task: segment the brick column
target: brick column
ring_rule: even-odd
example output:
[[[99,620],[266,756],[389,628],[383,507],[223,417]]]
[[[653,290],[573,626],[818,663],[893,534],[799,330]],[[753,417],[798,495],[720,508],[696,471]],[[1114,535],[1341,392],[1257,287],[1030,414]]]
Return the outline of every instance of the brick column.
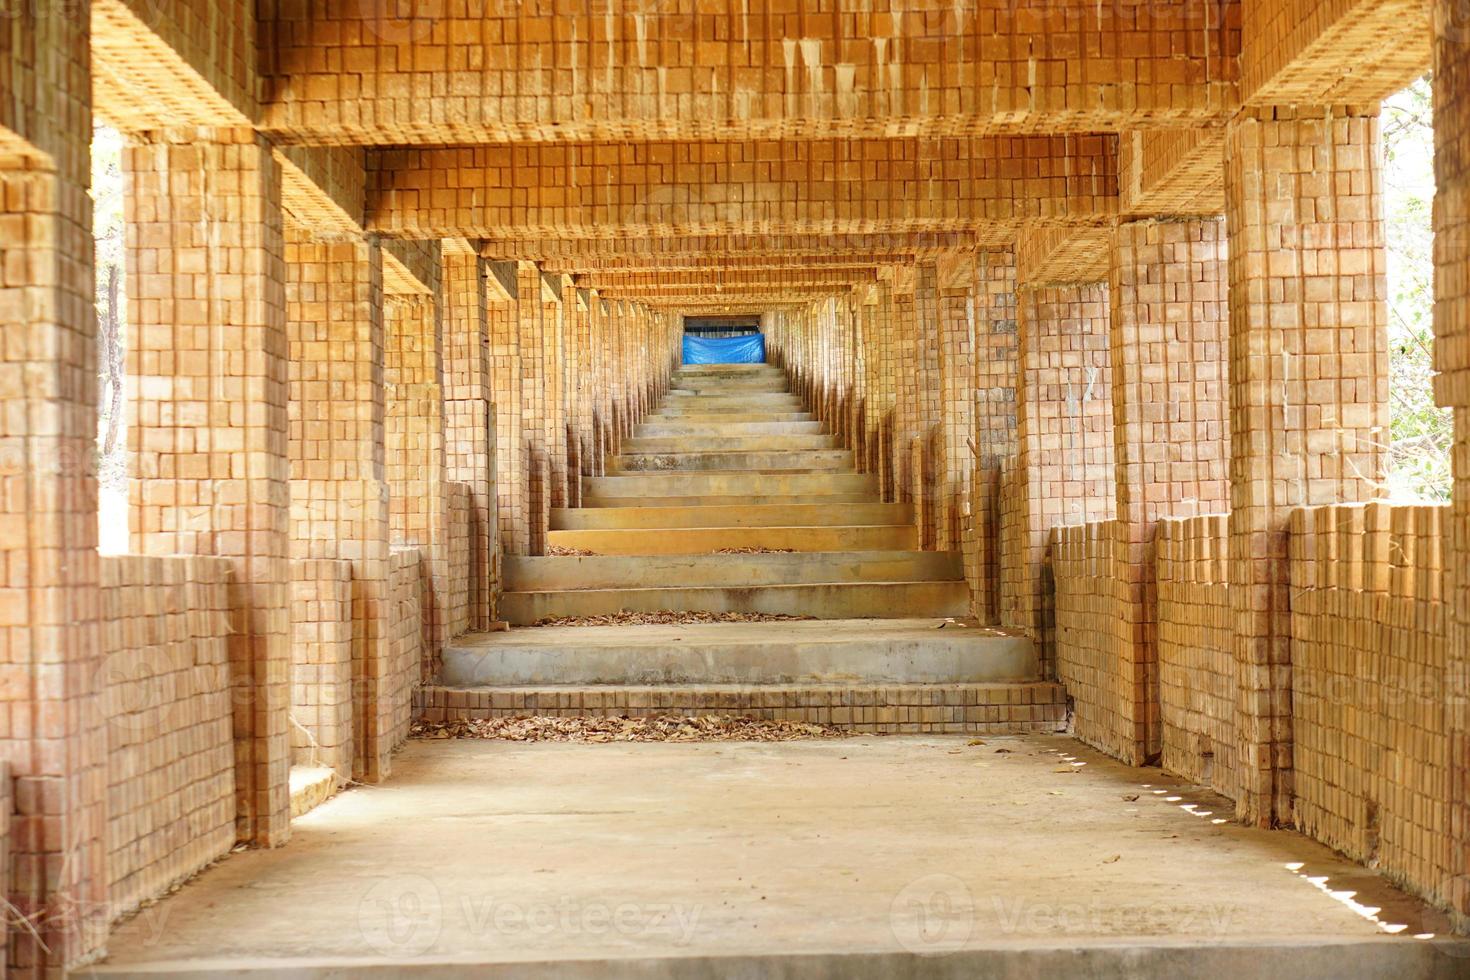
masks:
[[[264,846],[280,845],[289,837],[289,512],[287,428],[287,347],[280,177],[270,146],[251,130],[183,130],[150,135],[126,148],[128,243],[130,442],[134,468],[129,487],[132,548],[139,553],[213,555],[235,559],[231,656],[235,700],[237,819],[240,839]]]
[[[494,404],[496,476],[495,489],[498,505],[501,548],[507,554],[527,554],[529,543],[529,501],[522,413],[522,376],[519,303],[515,298],[500,298],[487,308],[491,389]],[[518,293],[517,285],[512,274],[507,285]]]
[[[483,259],[471,252],[444,251],[441,284],[444,342],[445,479],[469,485],[471,508],[469,590],[470,597],[467,629],[486,630],[493,616],[498,540],[498,524],[494,480],[495,448],[492,420],[489,329],[489,310]]]
[[[290,539],[293,559],[340,559],[352,561],[354,779],[373,782],[386,775],[391,736],[381,729],[376,704],[388,671],[389,492],[385,474],[384,304],[381,248],[374,237],[345,235],[322,241],[294,224],[287,231],[285,251],[289,377]]]
[[[526,554],[544,555],[551,504],[551,464],[546,420],[550,407],[550,386],[545,356],[544,311],[541,274],[533,263],[522,262],[517,265],[518,302],[517,306],[521,396],[520,403],[523,466],[526,482],[527,521]]]
[[[973,256],[961,256],[963,281],[946,285],[939,295],[938,406],[940,465],[937,492],[939,496],[935,548],[940,551],[961,551],[964,537],[964,513],[968,507],[974,468],[974,453],[971,448],[974,435],[974,367],[972,360],[977,311],[974,296]]]
[[[434,293],[395,293],[385,296],[386,476],[390,492],[390,537],[394,544],[418,547],[429,572],[424,588],[424,657],[435,659],[447,640],[447,515],[445,483],[445,431],[441,317]]]
[[[1434,116],[1436,199],[1434,207],[1435,254],[1434,305],[1436,402],[1454,409],[1455,443],[1452,454],[1454,484],[1445,549],[1448,631],[1446,678],[1447,718],[1449,733],[1449,846],[1446,881],[1439,896],[1450,902],[1462,926],[1470,919],[1470,12],[1456,0],[1434,0]]]
[[[1161,752],[1157,658],[1155,650],[1156,606],[1153,545],[1156,522],[1162,517],[1185,517],[1228,510],[1228,430],[1225,355],[1228,329],[1225,271],[1225,228],[1221,219],[1123,222],[1115,231],[1110,255],[1111,353],[1116,479],[1117,521],[1114,531],[1115,662],[1110,668],[1124,697],[1117,706],[1115,745],[1124,759],[1138,765]]]
[[[569,292],[564,298],[561,286],[563,279],[557,276],[555,288],[548,286],[554,297],[542,301],[541,335],[542,339],[543,377],[547,386],[543,423],[549,463],[549,508],[571,507],[568,428],[570,393],[567,333],[570,319],[568,304],[575,305],[575,298]]]
[[[1017,305],[1015,256],[1011,250],[982,252],[977,255],[975,297],[974,403],[976,454],[971,511],[974,563],[974,613],[984,623],[1000,622],[1000,478],[1002,463],[1016,454],[1017,396]]]
[[[1052,599],[1046,577],[1046,548],[1053,526],[1113,519],[1115,503],[1111,383],[1108,343],[1108,292],[1104,285],[1027,288],[1019,293],[1017,463],[1024,488],[1021,521],[1025,533],[1022,554],[1007,557],[1020,563],[1021,591],[1009,600],[1002,619],[1005,626],[1025,630],[1040,646],[1044,672],[1054,668]]]
[[[1381,216],[1378,118],[1342,109],[1279,110],[1245,110],[1227,127],[1225,159],[1229,260],[1229,357],[1231,436],[1230,586],[1236,625],[1236,655],[1240,701],[1237,722],[1240,782],[1239,816],[1258,825],[1289,822],[1291,810],[1291,693],[1286,524],[1293,507],[1368,500],[1379,494],[1388,444],[1385,254]]]
[[[8,877],[3,892],[12,905],[1,969],[8,965],[11,975],[56,974],[95,958],[106,942],[109,915],[106,834],[108,819],[107,728],[100,692],[112,663],[103,657],[99,615],[96,470],[97,416],[96,321],[90,196],[91,87],[87,16],[63,5],[38,4],[12,9],[7,29],[22,41],[45,37],[45,43],[12,44],[4,54],[6,95],[14,110],[46,104],[53,112],[14,112],[17,121],[33,122],[37,131],[5,134],[7,162],[0,172],[0,337],[0,524],[0,644],[5,651],[0,701],[6,722],[0,741],[0,804],[6,808]],[[39,936],[15,923],[16,915],[35,923]]]

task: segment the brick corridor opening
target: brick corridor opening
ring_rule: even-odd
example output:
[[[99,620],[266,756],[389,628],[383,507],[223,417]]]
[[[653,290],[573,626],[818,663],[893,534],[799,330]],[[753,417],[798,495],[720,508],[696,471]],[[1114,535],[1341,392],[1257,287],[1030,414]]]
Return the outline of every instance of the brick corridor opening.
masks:
[[[615,974],[715,963],[829,973],[849,951],[876,973],[1041,971],[1075,953],[1105,976],[1161,969],[1460,975],[1470,903],[1469,722],[1460,693],[1469,653],[1466,428],[1468,29],[1454,0],[1095,0],[794,4],[308,4],[85,0],[17,5],[0,40],[0,481],[5,734],[0,762],[0,862],[7,885],[5,968],[18,974],[487,966],[537,958],[550,973],[582,957]],[[564,921],[529,943],[497,930],[444,930],[420,950],[382,941],[404,923],[352,916],[380,901],[478,902],[478,880],[538,902],[575,894],[580,908],[684,901],[674,841],[728,902],[681,946],[650,934],[582,944]],[[1418,112],[1420,158],[1433,139],[1433,234],[1417,233],[1418,317],[1407,331],[1390,139]],[[1150,847],[1210,898],[1279,895],[1285,911],[1207,930],[1208,900],[1170,906],[1146,866]],[[924,946],[903,908],[968,909],[954,945]],[[616,847],[577,815],[612,800],[660,819],[616,824]],[[1412,442],[1437,453],[1414,472],[1434,501],[1402,500]],[[1094,928],[1103,909],[1160,908],[1165,918]],[[997,914],[979,853],[1023,905]],[[210,917],[243,925],[213,960]],[[1075,897],[1089,926],[1070,931],[1053,912]],[[801,925],[847,913],[857,928],[833,931]],[[1136,819],[1158,837],[1139,850],[1125,828]],[[1031,866],[1054,842],[1064,867]],[[395,840],[385,857],[354,834]]]

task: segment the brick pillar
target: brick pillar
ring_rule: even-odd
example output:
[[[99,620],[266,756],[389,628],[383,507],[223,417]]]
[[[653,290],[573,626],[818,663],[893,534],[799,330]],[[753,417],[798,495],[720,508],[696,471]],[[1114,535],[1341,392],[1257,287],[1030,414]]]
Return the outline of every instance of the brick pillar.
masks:
[[[56,974],[95,958],[105,944],[109,919],[106,829],[109,816],[106,721],[99,691],[111,663],[102,655],[98,591],[96,451],[97,433],[96,313],[88,149],[92,135],[87,17],[65,6],[40,4],[13,8],[7,28],[22,40],[43,37],[46,43],[15,45],[5,51],[7,95],[17,106],[47,104],[55,111],[34,113],[39,148],[6,131],[7,164],[0,173],[0,337],[0,523],[0,644],[6,652],[0,698],[7,724],[0,738],[0,802],[6,807],[8,877],[3,893],[13,905],[0,972],[8,965],[12,976]],[[40,936],[14,922],[17,915],[35,922]]]
[[[1003,625],[1024,630],[1040,645],[1044,673],[1053,670],[1053,607],[1046,552],[1050,531],[1054,526],[1112,519],[1115,505],[1111,381],[1108,344],[1108,291],[1103,285],[1028,288],[1019,293],[1017,463],[1024,489],[1021,517],[1025,541],[1022,553],[1013,558],[1021,563],[1022,588],[1003,611]]]
[[[129,324],[128,372],[132,381],[129,437],[134,467],[129,489],[132,549],[141,553],[211,555],[235,559],[231,660],[234,695],[239,838],[263,846],[279,845],[289,837],[290,685],[288,428],[287,424],[287,348],[280,176],[269,145],[251,130],[185,130],[150,135],[126,148]]]
[[[446,642],[448,586],[445,475],[445,430],[441,315],[434,293],[398,293],[385,296],[386,476],[390,492],[390,537],[393,544],[417,547],[429,572],[423,591],[424,657],[434,660]]]
[[[1006,250],[983,252],[977,255],[975,297],[974,399],[976,454],[971,513],[975,569],[971,579],[975,583],[974,613],[984,623],[1000,622],[1000,476],[1002,464],[1016,453],[1017,395],[1017,306],[1014,252]]]
[[[522,377],[519,304],[517,300],[502,298],[489,305],[487,312],[490,347],[491,392],[495,408],[495,488],[498,501],[500,542],[504,554],[529,554],[529,500],[522,412]]]
[[[1438,404],[1454,408],[1455,444],[1452,453],[1454,484],[1445,549],[1448,636],[1446,673],[1447,721],[1449,732],[1449,846],[1445,881],[1438,896],[1450,902],[1462,927],[1470,918],[1470,11],[1456,0],[1434,0],[1434,115],[1436,198],[1434,208],[1435,254],[1435,393]]]
[[[441,279],[444,343],[445,479],[469,485],[471,508],[469,590],[470,597],[467,629],[485,630],[493,618],[498,542],[498,522],[494,480],[495,448],[492,421],[489,328],[489,312],[484,263],[476,253],[444,251]]]
[[[914,356],[914,374],[911,382],[914,399],[909,436],[911,495],[920,512],[917,516],[921,545],[924,550],[934,550],[937,545],[940,488],[939,433],[940,383],[939,357],[940,335],[937,269],[931,261],[918,264],[915,272],[914,313],[915,333],[910,335]]]
[[[563,297],[562,277],[557,276],[555,287],[547,285],[554,297],[542,301],[543,376],[547,385],[543,422],[548,453],[550,479],[549,508],[571,507],[568,428],[570,393],[567,337],[569,314],[568,303],[575,305],[575,298],[568,289]]]
[[[532,263],[522,262],[517,264],[518,306],[517,338],[520,360],[521,409],[523,470],[525,474],[527,511],[526,554],[544,555],[551,505],[551,465],[546,420],[550,407],[548,371],[545,359],[544,308],[540,270]]]
[[[1116,672],[1124,697],[1118,707],[1118,747],[1124,759],[1138,765],[1161,752],[1157,659],[1155,650],[1156,608],[1153,544],[1156,522],[1162,517],[1185,517],[1228,510],[1229,429],[1226,405],[1227,333],[1224,224],[1220,219],[1124,222],[1115,231],[1110,255],[1111,353],[1117,507],[1114,548]]]
[[[1229,357],[1231,436],[1230,585],[1236,625],[1236,656],[1240,699],[1237,723],[1241,793],[1236,805],[1241,818],[1262,826],[1291,820],[1291,691],[1286,526],[1293,507],[1367,500],[1379,495],[1388,442],[1385,253],[1381,215],[1378,117],[1337,110],[1245,110],[1227,127],[1225,159],[1229,260]]]
[[[288,227],[285,246],[289,384],[290,534],[293,559],[339,559],[352,561],[353,661],[353,778],[373,783],[386,775],[392,736],[382,728],[376,704],[389,669],[389,493],[385,475],[384,304],[381,248],[374,237],[343,235],[330,240],[315,239],[304,228]]]
[[[973,256],[962,257],[965,282],[946,285],[939,295],[938,399],[939,445],[939,500],[935,546],[938,551],[961,551],[964,537],[964,515],[969,506],[971,482],[974,471],[974,453],[971,447],[974,435],[974,366],[972,362],[976,315],[975,298],[973,292]],[[974,580],[967,575],[973,589]]]

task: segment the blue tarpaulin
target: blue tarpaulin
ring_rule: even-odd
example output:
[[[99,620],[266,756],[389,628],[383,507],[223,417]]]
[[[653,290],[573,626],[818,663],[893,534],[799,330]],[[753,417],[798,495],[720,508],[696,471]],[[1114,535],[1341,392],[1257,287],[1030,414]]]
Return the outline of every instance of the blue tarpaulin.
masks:
[[[761,333],[742,336],[719,338],[706,338],[686,333],[683,342],[683,363],[691,365],[702,364],[765,363],[764,337]]]

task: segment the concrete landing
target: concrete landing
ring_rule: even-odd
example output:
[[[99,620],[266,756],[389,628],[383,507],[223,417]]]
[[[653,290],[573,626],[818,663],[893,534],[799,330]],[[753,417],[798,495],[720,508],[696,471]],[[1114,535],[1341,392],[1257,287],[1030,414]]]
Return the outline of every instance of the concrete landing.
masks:
[[[1037,675],[1036,657],[1029,639],[986,628],[944,626],[937,620],[839,621],[542,628],[467,635],[451,642],[443,654],[442,684],[452,687],[565,684],[744,684],[861,683],[974,683],[1029,680]]]
[[[1152,770],[1128,770],[1060,737],[992,738],[975,747],[964,738],[861,738],[820,742],[578,745],[440,741],[411,743],[395,762],[392,782],[343,793],[296,822],[286,848],[235,854],[114,932],[108,961],[87,971],[110,977],[294,976],[577,978],[877,977],[1380,977],[1404,980],[1466,976],[1470,949],[1464,942],[1412,937],[1441,931],[1444,923],[1377,877],[1293,833],[1240,828],[1217,798],[1179,786]],[[1349,904],[1380,908],[1375,921]]]

